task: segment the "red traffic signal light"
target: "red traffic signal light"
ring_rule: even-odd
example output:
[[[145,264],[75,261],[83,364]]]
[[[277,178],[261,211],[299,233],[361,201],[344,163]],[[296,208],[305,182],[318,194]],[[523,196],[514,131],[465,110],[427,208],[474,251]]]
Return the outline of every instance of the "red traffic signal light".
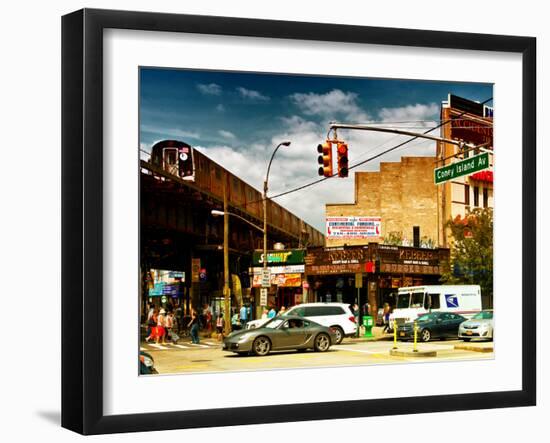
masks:
[[[338,143],[337,152],[338,176],[343,178],[344,177],[348,177],[348,145],[344,143]]]
[[[318,174],[321,176],[330,177],[333,175],[332,164],[332,144],[328,139],[326,142],[317,146],[317,150],[320,155],[319,155],[318,159],[318,163],[321,165],[318,170]]]

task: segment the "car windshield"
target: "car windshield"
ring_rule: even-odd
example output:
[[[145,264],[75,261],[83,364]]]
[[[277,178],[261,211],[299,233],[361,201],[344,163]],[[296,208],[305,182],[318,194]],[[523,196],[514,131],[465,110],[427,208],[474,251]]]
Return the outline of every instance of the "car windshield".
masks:
[[[491,311],[481,311],[471,318],[476,319],[492,319],[493,317],[493,312]]]
[[[417,319],[418,322],[422,322],[434,320],[435,319],[435,315],[433,314],[424,314],[426,315],[419,316]]]
[[[405,293],[401,294],[399,294],[397,298],[397,302],[396,307],[399,308],[404,309],[409,307],[410,295],[411,294]]]
[[[274,318],[274,319],[265,325],[263,326],[266,328],[274,329],[278,327],[284,320],[285,319],[279,318]]]

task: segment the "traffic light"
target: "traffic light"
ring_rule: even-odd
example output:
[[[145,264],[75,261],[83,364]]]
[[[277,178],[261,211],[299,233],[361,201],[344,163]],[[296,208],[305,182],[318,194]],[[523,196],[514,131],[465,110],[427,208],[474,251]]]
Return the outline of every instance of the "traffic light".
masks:
[[[338,143],[337,148],[337,158],[338,172],[338,176],[343,178],[348,176],[348,145],[345,143]]]
[[[333,175],[332,166],[332,144],[328,139],[326,142],[317,146],[317,150],[319,154],[318,161],[319,165],[321,165],[318,170],[318,174],[321,176],[330,177]]]

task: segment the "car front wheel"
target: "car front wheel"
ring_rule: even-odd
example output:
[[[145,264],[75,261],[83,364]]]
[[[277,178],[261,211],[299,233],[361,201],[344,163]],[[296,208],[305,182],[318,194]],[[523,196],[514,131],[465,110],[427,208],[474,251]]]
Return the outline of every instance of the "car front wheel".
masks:
[[[256,355],[260,356],[264,356],[268,354],[269,353],[271,348],[271,344],[270,340],[266,337],[264,336],[260,336],[255,339],[253,343],[253,351]]]
[[[327,351],[330,347],[330,338],[327,334],[321,333],[315,338],[314,347],[315,351],[319,352],[323,352]]]

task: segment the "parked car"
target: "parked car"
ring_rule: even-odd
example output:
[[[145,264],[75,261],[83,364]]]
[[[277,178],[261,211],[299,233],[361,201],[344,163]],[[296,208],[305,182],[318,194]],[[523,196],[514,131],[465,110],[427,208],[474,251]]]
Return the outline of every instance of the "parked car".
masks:
[[[493,340],[494,336],[493,310],[483,310],[470,319],[460,324],[458,332],[458,337],[465,341],[469,341],[474,338],[479,339],[486,339]]]
[[[140,351],[139,355],[139,359],[140,375],[145,375],[158,374],[158,372],[154,366],[154,360],[152,356],[146,352]]]
[[[417,336],[418,341],[427,342],[435,338],[445,339],[446,338],[456,338],[460,324],[466,321],[466,318],[457,314],[445,312],[433,312],[419,316],[416,322],[418,327]],[[407,322],[398,326],[397,331],[397,336],[401,341],[414,339],[414,322]]]
[[[243,355],[251,352],[259,356],[264,356],[273,351],[296,349],[300,351],[312,349],[318,352],[327,352],[336,339],[335,331],[309,320],[297,316],[286,315],[274,317],[260,327],[252,329],[233,332],[223,340],[223,350]]]
[[[342,303],[307,303],[294,306],[287,310],[286,314],[299,316],[313,321],[321,325],[334,329],[336,333],[336,339],[335,344],[340,344],[345,336],[355,336],[357,328],[356,320],[348,304]]]

